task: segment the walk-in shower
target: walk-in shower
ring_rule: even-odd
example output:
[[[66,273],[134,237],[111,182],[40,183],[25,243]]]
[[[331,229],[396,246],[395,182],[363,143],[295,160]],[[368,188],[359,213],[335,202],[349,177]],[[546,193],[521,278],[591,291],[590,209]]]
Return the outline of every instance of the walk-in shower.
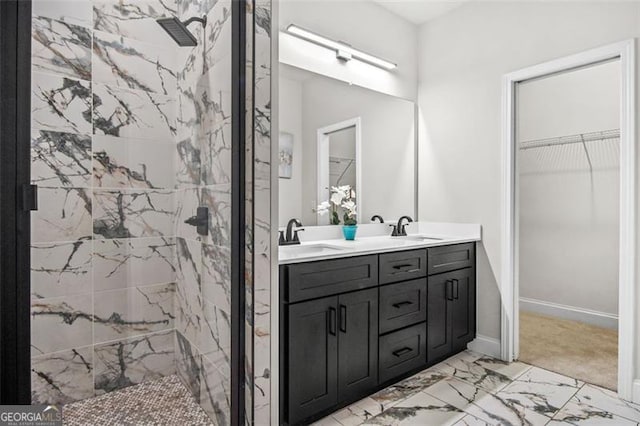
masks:
[[[252,243],[254,238],[269,242],[270,229],[254,230],[256,223],[270,223],[261,212],[268,211],[270,180],[252,185],[254,175],[270,177],[270,0],[256,5],[253,1],[145,0],[9,0],[0,2],[0,106],[0,170],[0,252],[0,404],[62,406],[64,415],[86,424],[106,424],[110,421],[132,424],[148,413],[162,423],[179,418],[183,424],[244,424],[269,415],[269,394],[255,389],[270,389],[269,356],[253,356],[253,346],[269,348],[269,273],[260,274],[262,285],[254,286],[254,268],[264,271],[270,267],[270,245]],[[140,389],[190,402],[191,409],[179,404],[157,404],[162,398],[142,397]],[[254,209],[254,188],[260,188],[259,206]],[[259,320],[254,322],[254,305],[261,308]],[[38,206],[29,203],[31,194],[37,195]],[[98,406],[114,407],[103,414]],[[192,419],[197,411],[204,422]],[[255,76],[254,67],[267,75]],[[254,257],[263,263],[254,267]],[[262,409],[254,415],[255,403]]]

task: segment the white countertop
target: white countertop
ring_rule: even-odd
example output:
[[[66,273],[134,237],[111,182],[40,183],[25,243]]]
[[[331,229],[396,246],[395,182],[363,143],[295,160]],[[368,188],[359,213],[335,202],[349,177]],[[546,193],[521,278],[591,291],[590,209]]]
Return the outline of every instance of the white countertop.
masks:
[[[374,235],[357,238],[353,241],[335,238],[322,239],[321,233],[316,229],[314,233],[314,239],[304,240],[299,245],[279,246],[279,264],[289,264],[348,257],[379,253],[400,251],[479,241],[481,240],[481,225],[469,224],[459,224],[415,223],[408,229],[408,237],[392,237],[388,235]],[[331,231],[331,237],[335,237],[335,232]],[[378,229],[387,230],[378,226]],[[422,240],[420,238],[433,238]],[[365,235],[372,232],[364,232]]]

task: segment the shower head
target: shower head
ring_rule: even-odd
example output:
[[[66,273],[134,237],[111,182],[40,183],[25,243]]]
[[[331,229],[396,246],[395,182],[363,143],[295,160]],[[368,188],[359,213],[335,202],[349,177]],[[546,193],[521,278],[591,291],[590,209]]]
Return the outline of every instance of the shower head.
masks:
[[[201,18],[193,17],[183,22],[175,17],[157,19],[158,24],[174,39],[178,45],[182,47],[189,46],[197,46],[197,40],[193,34],[188,30],[187,26],[193,22],[201,22],[204,28],[206,25],[207,19],[206,15]]]

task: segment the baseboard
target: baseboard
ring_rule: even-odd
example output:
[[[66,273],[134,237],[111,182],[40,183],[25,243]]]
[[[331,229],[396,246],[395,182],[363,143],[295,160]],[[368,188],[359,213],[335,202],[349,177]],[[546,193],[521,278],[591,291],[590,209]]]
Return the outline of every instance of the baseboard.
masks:
[[[640,404],[640,380],[637,379],[633,381],[632,396],[632,400],[631,402],[638,404]]]
[[[519,298],[519,305],[521,310],[559,318],[577,321],[584,323],[606,328],[614,329],[618,329],[618,316],[602,312],[560,304],[527,298]]]
[[[477,335],[475,339],[469,343],[467,347],[471,350],[480,353],[496,358],[500,358],[501,354],[501,349],[500,340],[485,336],[481,335]]]

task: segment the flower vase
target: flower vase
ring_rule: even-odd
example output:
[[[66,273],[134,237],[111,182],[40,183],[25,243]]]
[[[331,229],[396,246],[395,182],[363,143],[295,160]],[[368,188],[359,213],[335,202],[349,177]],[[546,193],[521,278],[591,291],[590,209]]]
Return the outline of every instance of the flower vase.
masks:
[[[348,241],[354,240],[356,235],[357,229],[357,225],[343,225],[342,229],[345,240],[350,240]]]

